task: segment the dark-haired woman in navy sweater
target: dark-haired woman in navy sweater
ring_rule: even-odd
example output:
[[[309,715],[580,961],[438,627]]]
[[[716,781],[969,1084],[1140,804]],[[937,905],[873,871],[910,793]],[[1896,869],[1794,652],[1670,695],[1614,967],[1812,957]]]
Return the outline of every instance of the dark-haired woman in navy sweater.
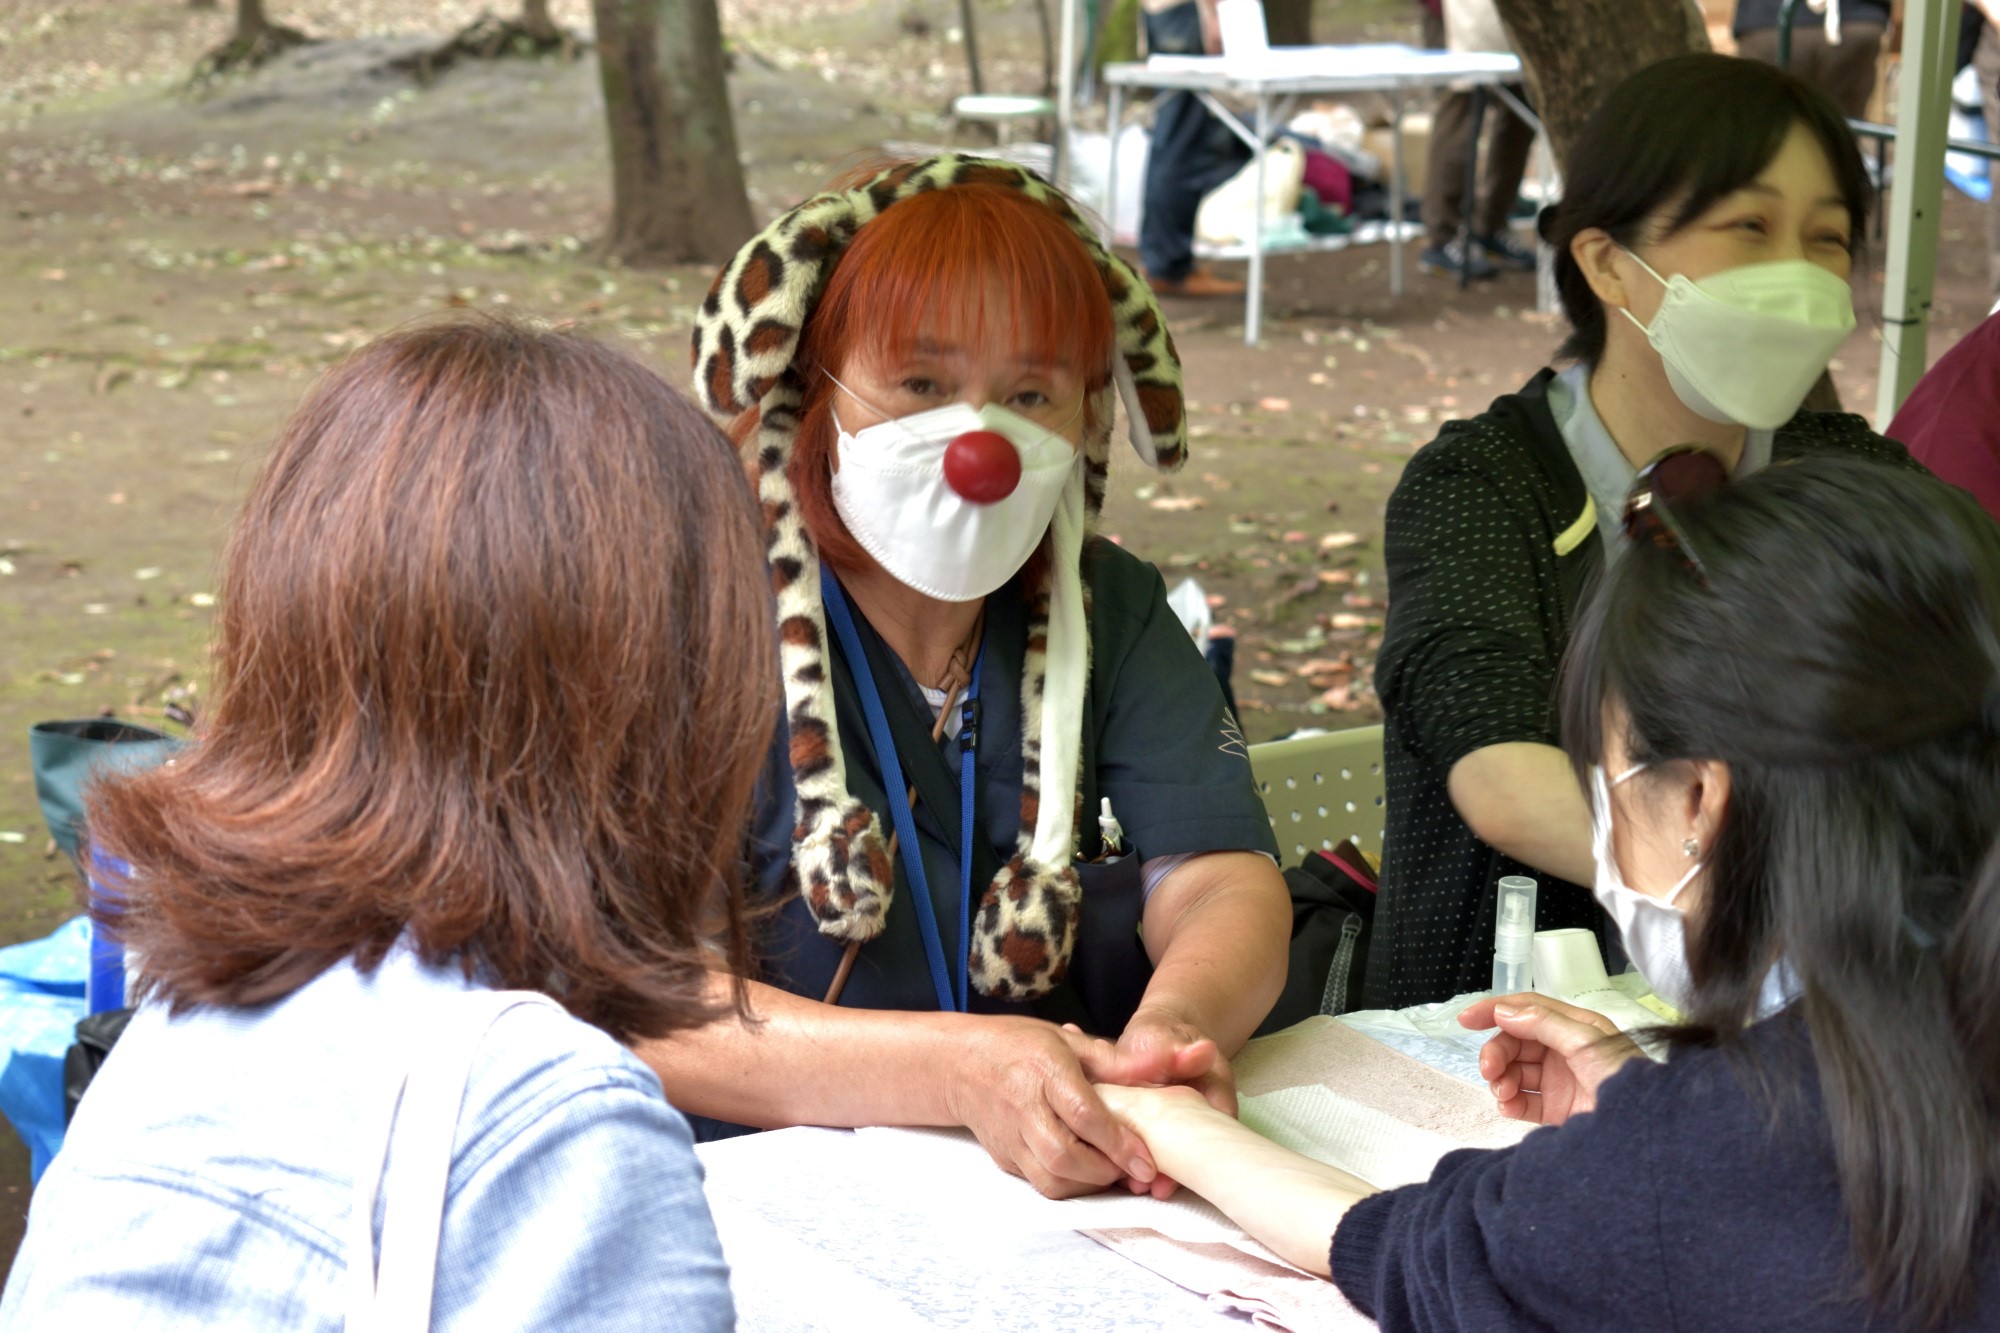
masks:
[[[1182,1089],[1106,1089],[1106,1102],[1144,1137],[1161,1171],[1201,1192],[1287,1259],[1330,1277],[1386,1330],[2000,1328],[2000,582],[2000,531],[1967,494],[1923,474],[1860,460],[1816,456],[1732,482],[1700,455],[1673,455],[1644,475],[1625,512],[1630,548],[1580,622],[1562,687],[1564,745],[1594,803],[1596,891],[1642,973],[1686,1007],[1664,1064],[1643,1058],[1603,1020],[1531,994],[1481,1001],[1461,1021],[1498,1028],[1481,1065],[1505,1114],[1550,1125],[1511,1149],[1450,1153],[1426,1183],[1385,1192],[1264,1141]]]

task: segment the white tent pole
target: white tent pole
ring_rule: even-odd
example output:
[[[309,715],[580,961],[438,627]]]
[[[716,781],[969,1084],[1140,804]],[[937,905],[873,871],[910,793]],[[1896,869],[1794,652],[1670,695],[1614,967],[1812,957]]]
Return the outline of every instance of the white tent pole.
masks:
[[[1875,426],[1883,431],[1926,368],[1926,343],[1937,261],[1951,82],[1958,39],[1960,0],[1909,0],[1906,10],[1882,317],[1882,349]]]
[[[1057,187],[1066,189],[1070,165],[1069,159],[1074,113],[1076,68],[1077,64],[1077,9],[1085,0],[1059,0],[1061,8],[1057,89],[1057,129],[1053,155],[1052,173]]]

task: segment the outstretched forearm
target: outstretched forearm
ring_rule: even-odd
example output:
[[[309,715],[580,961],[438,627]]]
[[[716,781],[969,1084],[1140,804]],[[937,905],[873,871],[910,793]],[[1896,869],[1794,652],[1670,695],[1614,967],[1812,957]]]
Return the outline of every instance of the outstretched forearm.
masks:
[[[1182,1089],[1099,1089],[1114,1113],[1138,1130],[1160,1170],[1214,1204],[1253,1237],[1297,1267],[1329,1277],[1331,1238],[1347,1208],[1377,1190],[1359,1178],[1276,1145]]]
[[[669,1100],[683,1111],[756,1127],[965,1126],[1000,1164],[1054,1198],[1095,1191],[1126,1177],[1149,1185],[1157,1175],[1137,1136],[1114,1120],[1092,1089],[1084,1066],[1107,1071],[1115,1064],[1110,1044],[1036,1019],[1015,1016],[842,1009],[752,982],[750,990],[751,1023],[728,1015],[705,1027],[636,1046],[637,1053],[659,1076]],[[710,982],[718,1000],[727,992],[727,977]]]
[[[701,1028],[635,1044],[634,1051],[659,1077],[669,1100],[682,1111],[765,1129],[805,1124],[836,1127],[872,1125],[946,1125],[960,1123],[949,1107],[947,1072],[970,1035],[967,1028],[978,1020],[955,1014],[847,1009],[807,999],[762,983],[749,982],[752,1024],[729,1014]],[[720,1003],[728,1000],[729,978],[711,977],[709,998]]]

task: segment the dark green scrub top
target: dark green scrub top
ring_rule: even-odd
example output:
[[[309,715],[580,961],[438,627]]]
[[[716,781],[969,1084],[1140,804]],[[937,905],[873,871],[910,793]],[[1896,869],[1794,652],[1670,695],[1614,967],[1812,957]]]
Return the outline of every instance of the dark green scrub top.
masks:
[[[1084,917],[1071,970],[1075,977],[1126,971],[1132,960],[1095,954],[1138,952],[1138,862],[1161,856],[1231,850],[1277,852],[1275,838],[1253,782],[1244,744],[1210,668],[1168,605],[1158,570],[1107,541],[1095,538],[1084,550],[1093,644],[1086,743],[1085,810],[1077,841],[1085,862],[1101,857],[1096,800],[1108,797],[1131,852],[1115,906],[1095,893],[1105,868],[1084,866]],[[976,775],[972,894],[975,902],[1016,847],[1021,784],[1020,685],[1026,636],[1026,607],[1012,583],[988,598]],[[920,798],[914,815],[940,936],[955,953],[962,910],[958,855],[960,745],[952,738],[930,743],[934,714],[917,685],[856,609],[856,624],[892,725],[907,780],[939,794],[937,804]],[[900,856],[885,933],[862,947],[839,1002],[857,1008],[935,1010],[938,1006]],[[759,944],[766,981],[815,1000],[824,996],[845,946],[821,934],[797,893],[779,889],[786,899],[765,925]],[[852,665],[830,641],[836,708],[850,791],[874,809],[885,831],[892,826],[879,768],[855,692]],[[780,885],[792,817],[790,784],[765,783],[758,816],[759,883]],[[1113,1036],[1131,1015],[1130,1003],[1091,996],[1079,1015],[1073,997],[1035,1006],[992,1001],[973,993],[972,1009],[987,1012],[1045,1012]]]

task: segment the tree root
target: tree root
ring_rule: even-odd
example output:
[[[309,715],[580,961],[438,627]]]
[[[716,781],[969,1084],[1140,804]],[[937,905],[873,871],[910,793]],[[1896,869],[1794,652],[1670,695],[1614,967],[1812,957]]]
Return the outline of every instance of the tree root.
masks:
[[[192,78],[194,84],[201,84],[230,72],[254,69],[294,47],[313,44],[318,40],[296,29],[281,24],[266,24],[250,34],[239,34],[203,55],[196,63]]]
[[[494,60],[508,58],[538,58],[555,53],[565,60],[576,60],[589,44],[585,40],[554,23],[545,26],[519,18],[501,19],[485,13],[438,46],[398,60],[395,66],[412,74],[421,83],[427,83],[460,59]]]

